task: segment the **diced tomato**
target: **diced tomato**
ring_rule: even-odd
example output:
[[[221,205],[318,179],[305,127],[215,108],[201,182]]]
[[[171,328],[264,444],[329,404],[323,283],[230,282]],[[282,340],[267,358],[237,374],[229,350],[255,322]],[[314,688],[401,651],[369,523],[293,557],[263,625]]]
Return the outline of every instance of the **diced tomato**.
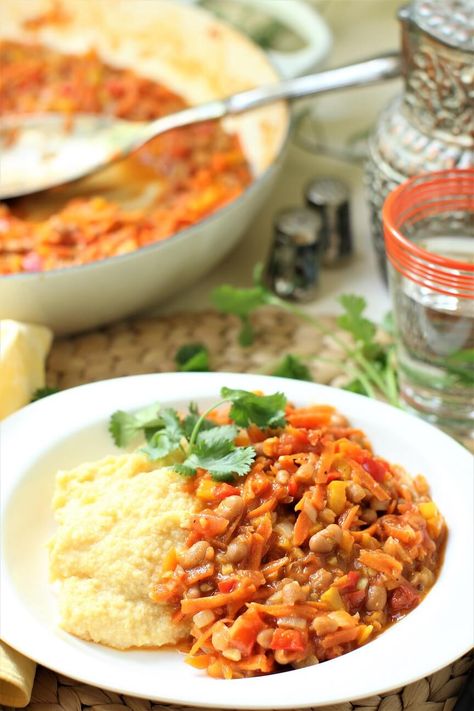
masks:
[[[366,594],[365,590],[354,590],[356,591],[349,592],[344,595],[344,599],[348,608],[350,612],[357,610],[362,604],[365,598]]]
[[[277,628],[274,632],[270,647],[273,650],[280,650],[300,652],[304,651],[306,645],[304,637],[300,630],[284,629]]]
[[[279,450],[278,454],[281,456],[288,455],[295,453],[306,451],[308,446],[308,432],[303,429],[292,428],[288,427],[288,430],[282,433],[279,439]]]
[[[220,501],[225,498],[234,495],[239,495],[240,493],[239,489],[236,487],[226,483],[222,483],[215,486],[214,493],[214,498]]]
[[[360,460],[361,466],[372,476],[374,480],[380,483],[384,481],[387,468],[381,461],[366,457],[365,457]]]
[[[235,587],[237,582],[236,578],[228,577],[223,579],[218,582],[218,588],[220,592],[224,593],[228,593],[232,592]]]
[[[242,654],[247,656],[251,654],[253,646],[260,631],[264,629],[265,624],[256,610],[249,609],[238,617],[232,625],[229,631],[229,635],[233,646],[240,650]]]
[[[392,611],[395,612],[405,611],[409,610],[418,604],[420,597],[416,590],[411,585],[403,584],[391,592],[389,605]]]
[[[325,483],[329,483],[334,480],[338,480],[342,478],[340,472],[335,471],[331,471],[327,476],[327,482]]]
[[[338,587],[341,592],[350,592],[354,591],[360,578],[360,573],[356,571],[349,571],[345,577],[345,579],[340,586],[338,583]]]
[[[288,492],[289,496],[291,496],[295,497],[297,493],[298,489],[298,482],[291,478],[288,484]]]

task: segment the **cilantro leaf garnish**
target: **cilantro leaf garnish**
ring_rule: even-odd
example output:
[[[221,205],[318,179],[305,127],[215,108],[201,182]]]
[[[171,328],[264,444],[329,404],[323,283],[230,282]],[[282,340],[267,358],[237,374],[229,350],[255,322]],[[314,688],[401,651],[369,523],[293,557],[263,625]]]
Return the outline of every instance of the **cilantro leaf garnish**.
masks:
[[[209,471],[213,479],[217,481],[232,481],[237,476],[242,476],[249,472],[252,463],[256,455],[254,447],[238,447],[233,449],[224,455],[220,454],[217,458],[213,452],[199,454],[196,452],[190,455],[185,461],[184,465],[195,471],[198,467]]]
[[[275,376],[283,377],[300,380],[312,381],[313,379],[307,366],[303,363],[301,359],[292,354],[287,354],[277,365],[271,374]]]
[[[199,432],[196,441],[196,447],[197,451],[200,447],[209,448],[215,447],[217,452],[217,447],[224,447],[225,443],[233,444],[238,432],[236,425],[221,425],[223,426],[216,427]]]
[[[248,391],[231,389],[224,387],[221,390],[221,395],[224,400],[233,402],[229,415],[232,420],[238,425],[246,428],[249,424],[253,423],[262,428],[272,428],[283,427],[285,424],[285,412],[286,398],[283,393],[277,393],[266,396],[258,395]]]
[[[187,439],[190,439],[193,431],[200,417],[199,409],[195,403],[190,403],[189,408],[189,412],[184,419],[183,423],[182,423],[184,434]],[[214,422],[210,420],[204,418],[200,426],[200,431],[205,430],[217,427],[218,425]]]
[[[204,372],[210,370],[209,357],[208,349],[202,343],[188,343],[179,348],[175,356],[175,362],[179,371],[186,372]]]
[[[207,469],[216,481],[230,481],[236,476],[241,476],[247,473],[256,455],[255,449],[251,447],[236,447],[232,441],[226,438],[219,440],[215,435],[212,443],[203,438],[198,438],[194,451],[189,455],[183,463],[183,467],[194,471],[198,468]],[[215,430],[209,430],[205,434],[218,434],[222,427]]]
[[[173,465],[173,468],[176,472],[185,477],[190,478],[196,475],[196,468],[187,465],[183,463],[178,463]]]
[[[129,445],[142,429],[160,427],[160,422],[158,414],[160,406],[157,402],[140,410],[133,414],[122,411],[118,411],[113,414],[110,420],[109,427],[109,431],[115,443],[119,447],[125,447]]]
[[[185,460],[174,465],[175,470],[184,476],[193,476],[199,468],[209,471],[213,479],[220,481],[230,481],[236,476],[243,476],[249,471],[256,454],[254,447],[238,447],[235,442],[239,427],[244,427],[251,423],[268,429],[285,425],[285,413],[286,397],[280,392],[265,397],[248,391],[222,388],[221,393],[223,399],[201,414],[194,403],[190,403],[188,415],[180,417],[176,411],[170,408],[159,410],[159,406],[155,405],[133,414],[119,411],[113,414],[110,422],[109,429],[117,445],[124,446],[131,442],[140,430],[144,432],[147,442],[140,450],[147,454],[151,460],[155,461],[179,451],[186,454]],[[207,419],[207,415],[225,402],[232,403],[229,414],[230,419],[236,424],[219,425]]]
[[[147,454],[152,461],[155,461],[163,458],[175,451],[179,448],[184,435],[182,426],[175,410],[168,408],[161,411],[159,421],[159,429],[147,437],[147,444],[140,449]]]

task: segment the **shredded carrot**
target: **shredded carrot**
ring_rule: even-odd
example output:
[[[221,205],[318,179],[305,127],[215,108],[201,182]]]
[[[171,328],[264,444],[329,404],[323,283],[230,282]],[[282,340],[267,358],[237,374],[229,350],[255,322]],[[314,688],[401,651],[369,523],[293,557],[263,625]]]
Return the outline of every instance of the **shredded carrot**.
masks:
[[[353,628],[342,629],[330,634],[326,635],[321,641],[321,645],[326,649],[341,644],[343,644],[354,641],[357,637],[359,632],[359,627],[351,627]]]
[[[181,602],[181,609],[184,615],[193,615],[198,611],[217,608],[223,606],[236,602],[242,602],[250,598],[256,589],[253,584],[248,586],[243,586],[230,593],[219,593],[206,597],[191,599],[183,599]]]
[[[412,544],[416,541],[417,535],[411,526],[407,525],[402,525],[398,522],[392,522],[387,515],[382,521],[382,526],[385,533],[389,536],[391,536],[406,544]]]
[[[351,536],[358,541],[365,536],[372,536],[378,530],[380,525],[378,521],[374,521],[376,522],[369,526],[362,531],[351,531]]]
[[[288,604],[269,604],[263,605],[259,603],[252,603],[260,612],[273,617],[289,617],[293,616],[302,617],[306,619],[312,619],[320,612],[318,611],[327,609],[326,605],[323,603],[314,602],[314,603],[307,602],[303,604],[296,604],[292,605]]]
[[[248,516],[249,519],[255,518],[267,512],[272,511],[276,508],[277,502],[278,501],[276,496],[272,496],[265,501],[259,506],[253,510],[249,511]]]
[[[293,545],[299,546],[307,539],[310,533],[313,526],[313,523],[305,511],[301,511],[298,516],[294,529],[293,536]]]
[[[352,479],[353,478],[354,482],[368,489],[378,500],[383,501],[390,499],[390,496],[384,488],[374,480],[372,476],[362,467],[358,463],[351,461],[354,470]]]
[[[197,655],[193,652],[186,656],[185,661],[191,666],[198,669],[207,669],[210,663],[214,662],[215,656],[208,654],[201,654]]]
[[[333,463],[335,455],[334,451],[334,447],[331,445],[326,447],[322,453],[317,466],[317,470],[315,480],[316,484],[325,484],[327,481],[329,472]]]
[[[271,580],[275,575],[277,575],[281,568],[286,565],[289,561],[289,556],[284,556],[276,560],[271,561],[268,563],[262,566],[261,571],[264,575],[267,580]]]
[[[356,519],[360,508],[358,504],[350,508],[347,512],[341,525],[342,530],[349,530]]]
[[[312,499],[312,503],[315,509],[319,511],[323,510],[325,508],[326,500],[326,485],[317,484],[314,488]]]
[[[289,413],[287,417],[288,421],[293,427],[300,428],[315,429],[328,424],[332,415],[334,412],[334,408],[330,406],[320,405],[316,405],[306,408],[300,408]]]
[[[258,570],[260,566],[263,554],[264,544],[264,539],[259,533],[255,533],[252,538],[251,549],[249,559],[248,566],[250,570]]]
[[[258,654],[250,656],[245,659],[240,661],[238,665],[239,669],[246,671],[258,671],[264,673],[268,673],[273,671],[274,665],[272,659],[264,654]]]
[[[359,555],[359,560],[362,564],[380,572],[385,573],[391,577],[397,578],[400,577],[403,567],[402,563],[400,562],[392,556],[379,551],[362,550]]]

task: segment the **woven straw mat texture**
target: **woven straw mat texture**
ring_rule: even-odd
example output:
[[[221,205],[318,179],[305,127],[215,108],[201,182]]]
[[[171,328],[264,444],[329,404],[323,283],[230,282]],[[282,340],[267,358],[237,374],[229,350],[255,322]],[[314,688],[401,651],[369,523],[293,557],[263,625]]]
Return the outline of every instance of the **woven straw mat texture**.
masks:
[[[310,367],[314,379],[319,382],[340,386],[346,379],[339,364],[344,356],[331,340],[316,333],[314,329],[279,311],[265,309],[253,316],[257,337],[253,345],[242,349],[238,343],[239,322],[236,318],[211,312],[188,313],[158,318],[141,318],[113,325],[95,332],[56,340],[48,361],[47,384],[62,389],[88,382],[119,376],[155,372],[168,372],[176,369],[174,358],[179,346],[192,342],[201,342],[209,348],[212,369],[218,371],[247,372],[269,372],[286,352],[306,356],[322,356],[332,363],[314,362]],[[426,678],[400,689],[362,700],[323,707],[318,711],[452,711],[460,691],[474,662],[474,655],[470,653],[449,666]],[[36,676],[31,702],[26,708],[30,711],[167,711],[172,709],[186,711],[185,707],[159,704],[106,691],[73,681],[39,666]],[[335,328],[334,322],[329,319],[326,324]],[[338,333],[345,340],[348,334]]]

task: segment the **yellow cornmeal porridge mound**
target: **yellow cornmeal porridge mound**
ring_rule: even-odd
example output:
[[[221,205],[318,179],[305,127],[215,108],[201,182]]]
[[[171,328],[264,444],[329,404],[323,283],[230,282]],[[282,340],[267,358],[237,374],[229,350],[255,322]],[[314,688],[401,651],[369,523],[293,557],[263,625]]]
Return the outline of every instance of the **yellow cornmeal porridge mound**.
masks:
[[[118,648],[161,645],[176,642],[188,633],[188,625],[172,623],[169,606],[153,603],[149,597],[151,579],[160,570],[164,555],[172,547],[181,547],[187,537],[183,526],[188,513],[196,510],[196,500],[184,490],[182,477],[168,469],[160,469],[140,453],[107,457],[97,462],[84,464],[74,469],[57,473],[53,506],[58,529],[49,544],[51,581],[58,581],[59,593],[60,626],[78,637]]]

